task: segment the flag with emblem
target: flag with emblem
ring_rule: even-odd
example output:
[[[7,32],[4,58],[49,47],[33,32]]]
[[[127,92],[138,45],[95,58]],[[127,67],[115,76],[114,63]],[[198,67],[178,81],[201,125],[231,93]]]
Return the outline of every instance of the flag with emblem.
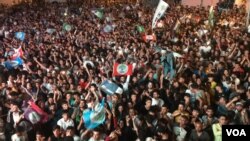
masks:
[[[156,41],[156,35],[154,34],[150,35],[146,35],[142,36],[142,37],[145,42],[150,41]]]
[[[112,95],[116,93],[117,94],[122,94],[123,93],[123,89],[120,87],[115,83],[109,80],[106,80],[102,82],[100,86],[100,89],[104,92],[109,95]]]
[[[22,41],[25,39],[25,33],[23,32],[16,32],[15,35],[16,38]]]
[[[113,67],[113,76],[118,76],[127,75],[125,76],[129,75],[132,75],[133,68],[132,64],[123,64],[115,63]]]
[[[160,0],[155,12],[152,23],[152,28],[153,30],[156,26],[158,20],[162,17],[169,6],[165,1],[161,0]]]
[[[9,62],[9,60],[4,62],[4,67],[8,69],[9,70],[11,70],[23,65],[23,60],[19,57],[15,58],[14,60],[10,60]]]
[[[82,117],[84,122],[84,126],[88,129],[93,129],[104,123],[105,119],[105,110],[104,103],[105,105],[104,99],[104,97],[101,102],[101,103],[96,104],[92,109],[89,108],[83,111],[83,115]]]
[[[63,29],[67,31],[71,31],[72,30],[72,26],[66,23],[63,24]]]

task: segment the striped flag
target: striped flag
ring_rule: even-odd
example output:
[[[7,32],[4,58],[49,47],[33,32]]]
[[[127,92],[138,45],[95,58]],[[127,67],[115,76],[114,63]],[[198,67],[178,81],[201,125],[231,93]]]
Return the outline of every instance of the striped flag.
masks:
[[[83,111],[83,117],[82,115],[84,123],[84,124],[87,129],[93,129],[104,123],[105,119],[105,113],[104,98],[103,98],[101,103],[96,104],[94,108],[92,109],[87,109]]]
[[[116,84],[109,80],[106,80],[102,82],[100,86],[100,89],[104,92],[109,95],[112,95],[116,93],[118,94],[122,94],[123,93],[123,89]]]
[[[14,60],[18,57],[21,57],[22,58],[24,53],[23,52],[21,45],[18,49],[14,49],[14,53],[11,58],[13,60]]]
[[[48,114],[44,111],[38,106],[33,102],[31,101],[29,101],[30,107],[27,108],[24,113],[24,117],[28,120],[33,124],[40,123],[38,122],[45,123],[48,121]]]

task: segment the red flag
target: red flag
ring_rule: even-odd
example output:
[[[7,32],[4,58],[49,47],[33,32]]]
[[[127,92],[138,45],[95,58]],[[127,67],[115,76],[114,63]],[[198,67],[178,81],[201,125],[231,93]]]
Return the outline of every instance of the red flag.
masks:
[[[113,76],[129,75],[132,75],[133,68],[132,64],[123,64],[115,63],[113,67]]]
[[[24,53],[23,52],[21,45],[18,49],[14,49],[14,54],[12,56],[12,60],[16,59],[18,57],[22,58]]]
[[[41,115],[41,119],[42,117],[41,122],[44,123],[48,121],[48,114],[44,111],[38,106],[34,103],[35,102],[30,101],[30,107],[40,115]]]
[[[145,42],[150,41],[156,41],[156,35],[154,34],[150,35],[145,35],[142,37]]]

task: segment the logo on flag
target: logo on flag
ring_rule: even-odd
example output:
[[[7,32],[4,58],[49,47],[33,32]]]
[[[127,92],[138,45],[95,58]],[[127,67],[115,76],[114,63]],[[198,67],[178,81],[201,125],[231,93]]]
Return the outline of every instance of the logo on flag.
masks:
[[[125,64],[121,64],[115,63],[114,65],[113,76],[129,75],[133,75],[132,74],[133,67],[132,64],[127,64],[129,65]]]
[[[142,37],[145,42],[150,41],[156,41],[156,37],[155,34],[151,34],[153,35],[145,35]]]
[[[71,31],[72,30],[72,26],[68,24],[64,23],[63,25],[63,29],[67,31]]]
[[[106,93],[106,94],[111,95],[116,94],[114,93],[121,94],[123,93],[123,89],[121,88],[116,84],[109,80],[105,80],[105,81],[101,83],[100,88],[100,89]]]
[[[169,6],[167,3],[162,0],[160,0],[155,12],[152,23],[152,29],[154,29],[158,20],[161,18]]]
[[[23,32],[16,32],[15,35],[16,38],[22,41],[25,39],[25,33]]]
[[[104,123],[105,119],[105,111],[104,102],[104,98],[103,98],[101,103],[99,103],[92,109],[87,109],[83,111],[83,116],[84,124],[87,129],[93,129],[99,126],[100,124]]]
[[[10,70],[22,65],[23,64],[23,60],[19,57],[18,57],[13,60],[4,62],[4,66],[9,70]]]

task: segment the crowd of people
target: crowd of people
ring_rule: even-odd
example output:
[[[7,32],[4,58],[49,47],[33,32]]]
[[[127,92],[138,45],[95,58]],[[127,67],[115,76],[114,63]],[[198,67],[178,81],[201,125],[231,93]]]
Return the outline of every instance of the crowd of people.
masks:
[[[235,7],[231,9],[225,9],[215,6],[212,26],[209,20],[209,7],[190,7],[172,3],[164,15],[159,21],[160,25],[152,30],[152,21],[155,9],[151,7],[146,7],[141,4],[135,4],[111,5],[107,7],[88,5],[47,4],[43,7],[30,4],[22,4],[11,7],[6,7],[3,15],[0,19],[0,57],[1,61],[0,72],[0,140],[7,141],[96,141],[210,141],[222,141],[222,125],[248,125],[250,121],[250,58],[249,54],[250,44],[250,37],[246,25],[246,11],[244,7]],[[101,102],[104,97],[105,103],[105,122],[94,129],[87,129],[83,117],[83,111],[92,108],[97,104]],[[132,75],[113,76],[113,66],[115,62],[129,64],[133,64],[133,71]],[[100,86],[104,80],[110,80],[123,89],[122,94],[115,93],[110,95],[103,91]],[[13,59],[13,52],[21,48],[22,52],[18,54],[23,59],[23,64],[13,68],[7,68],[4,63]],[[39,113],[39,122],[30,121],[24,114],[28,107],[41,109]],[[171,53],[175,53],[170,70],[165,75],[164,56]],[[141,33],[137,30],[138,25],[145,28],[144,34],[157,36],[155,40],[144,40]],[[92,12],[93,8],[103,10],[103,18],[98,17]],[[25,39],[21,41],[15,37],[15,32],[25,32]],[[106,25],[112,25],[112,31],[103,30]],[[65,22],[70,26],[69,30],[64,29]]]

